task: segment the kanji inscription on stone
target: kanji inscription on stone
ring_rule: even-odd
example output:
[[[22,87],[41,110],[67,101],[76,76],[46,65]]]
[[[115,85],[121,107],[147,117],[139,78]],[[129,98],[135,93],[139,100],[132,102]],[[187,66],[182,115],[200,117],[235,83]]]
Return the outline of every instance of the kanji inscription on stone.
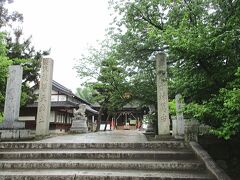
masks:
[[[168,98],[168,94],[167,75],[167,68],[166,55],[163,53],[158,53],[156,57],[156,62],[157,82],[157,92],[158,112],[158,134],[161,135],[169,135],[170,133],[170,122],[169,117]]]
[[[41,64],[40,86],[39,89],[38,108],[37,114],[36,131],[36,135],[39,136],[43,136],[48,135],[49,131],[49,121],[50,117],[51,101],[52,82],[53,66],[53,60],[49,58],[43,58]]]

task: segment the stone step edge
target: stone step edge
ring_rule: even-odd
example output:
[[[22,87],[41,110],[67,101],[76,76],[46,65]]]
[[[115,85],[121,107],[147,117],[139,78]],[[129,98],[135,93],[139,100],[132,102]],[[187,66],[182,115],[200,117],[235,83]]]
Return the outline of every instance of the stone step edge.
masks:
[[[99,159],[29,159],[25,160],[19,159],[0,159],[0,163],[30,163],[28,162],[37,163],[45,162],[54,163],[93,163],[132,163],[172,163],[170,162],[177,163],[202,163],[202,164],[204,163],[196,159],[190,160],[170,160],[166,159],[162,160],[144,160],[144,161],[141,159],[134,160],[130,159],[128,161],[121,159],[116,160],[112,159],[103,159],[105,160]]]
[[[74,158],[81,159],[130,159],[132,158],[141,159],[171,159],[175,158],[176,159],[195,159],[195,156],[193,152],[171,152],[167,151],[153,152],[113,152],[96,152],[98,151],[92,152],[71,152],[65,151],[67,152],[29,152],[0,152],[0,155],[1,159],[54,159],[58,158],[63,159],[70,159]]]
[[[130,149],[29,149],[23,149],[17,150],[0,150],[0,153],[39,153],[147,153],[145,154],[152,153],[167,153],[165,152],[174,153],[182,153],[186,152],[189,153],[189,152],[193,153],[194,152],[189,149],[173,150],[166,149],[158,150],[148,150],[144,149],[140,150]]]
[[[207,152],[196,142],[191,142],[189,143],[190,147],[200,160],[204,163],[207,169],[216,179],[221,180],[231,180],[231,178],[219,167],[218,166],[213,160]]]
[[[29,151],[26,150],[22,151],[0,151],[0,157],[8,154],[9,155],[13,155],[20,154],[18,155],[35,154],[58,154],[67,154],[65,155],[74,154],[95,154],[104,155],[108,154],[117,155],[117,154],[122,155],[134,155],[132,154],[139,155],[156,155],[160,154],[165,155],[163,154],[170,155],[168,154],[177,155],[181,155],[190,154],[195,155],[193,151],[186,150],[180,151],[170,151],[166,150],[158,151],[148,151],[140,150],[142,151],[130,150],[123,150],[125,151],[117,150],[69,150],[37,150]]]
[[[56,169],[61,168],[68,169],[75,168],[90,169],[94,168],[99,169],[122,169],[151,170],[185,170],[200,171],[205,169],[205,167],[203,163],[199,162],[195,162],[171,161],[167,161],[157,162],[159,161],[151,162],[143,162],[137,161],[139,162],[129,161],[124,162],[112,161],[97,161],[95,162],[86,160],[86,161],[73,162],[69,161],[49,162],[51,161],[45,162],[47,161],[24,161],[26,162],[18,161],[13,162],[15,161],[10,162],[6,161],[4,162],[0,161],[0,169],[12,169],[10,168],[19,169],[28,169],[32,168],[37,169],[55,168]]]
[[[48,149],[59,148],[71,149],[80,148],[84,149],[89,148],[135,148],[143,149],[142,148],[148,149],[151,148],[173,148],[178,149],[185,148],[187,147],[185,143],[184,142],[174,141],[171,142],[167,141],[163,141],[162,142],[158,142],[138,143],[38,143],[20,142],[22,143],[12,142],[4,142],[0,144],[0,149],[27,149],[25,148],[34,149],[44,148]]]
[[[0,173],[0,179],[3,178],[9,178],[14,179],[14,177],[21,179],[34,178],[35,179],[39,178],[40,180],[41,178],[48,179],[46,178],[53,179],[55,178],[60,179],[70,179],[75,178],[82,179],[86,178],[97,179],[109,179],[113,178],[122,179],[140,179],[138,178],[147,179],[145,178],[154,179],[152,178],[161,179],[159,178],[166,179],[207,179],[211,180],[213,179],[210,175],[203,173],[190,171],[190,172],[168,171],[163,171],[159,172],[153,171],[146,171],[126,170],[120,171],[120,172],[116,170],[99,170],[93,169],[95,170],[75,169],[67,170],[57,169],[59,170],[54,169],[40,170],[42,169],[24,171],[21,169],[14,169],[16,170],[2,171]]]

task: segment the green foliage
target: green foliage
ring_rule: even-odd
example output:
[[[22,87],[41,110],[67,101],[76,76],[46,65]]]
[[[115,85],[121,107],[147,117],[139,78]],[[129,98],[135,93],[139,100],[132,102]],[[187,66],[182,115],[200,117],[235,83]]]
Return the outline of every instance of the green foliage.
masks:
[[[240,68],[238,68],[238,72],[236,74],[237,78],[232,82],[228,84],[225,88],[220,89],[218,95],[213,97],[209,103],[208,106],[209,110],[211,114],[215,119],[217,123],[216,129],[212,130],[214,131],[212,132],[219,136],[229,139],[232,135],[235,135],[240,133],[240,111],[239,113],[240,105]]]
[[[170,115],[175,116],[176,116],[176,102],[174,98],[173,100],[169,101],[168,105],[169,103],[169,111]]]
[[[36,51],[34,47],[32,46],[31,41],[31,37],[25,40],[22,40],[22,31],[21,29],[18,29],[14,30],[14,36],[9,36],[6,38],[7,48],[7,55],[13,62],[13,64],[21,64],[23,67],[23,84],[25,85],[31,82],[37,83],[38,79],[39,79],[40,61],[43,55],[48,55],[50,51],[51,50],[45,51]]]
[[[123,68],[118,66],[118,63],[115,58],[110,55],[108,55],[110,56],[106,59],[102,61],[102,65],[100,70],[100,74],[98,77],[98,82],[97,82],[93,84],[93,88],[98,92],[96,98],[99,103],[104,106],[110,111],[112,112],[123,107],[123,105],[127,103],[127,99],[124,97],[125,93],[130,93],[127,87],[126,74]]]
[[[139,70],[135,72],[128,72],[130,76],[129,79],[131,80],[129,80],[131,87],[132,98],[139,101],[142,106],[153,105],[157,104],[156,103],[157,92],[156,85],[156,79],[155,70],[151,67],[153,66],[148,66],[150,67],[147,67],[143,70]]]
[[[98,71],[99,82],[98,87],[103,97],[112,97],[121,100],[121,96],[111,96],[118,90],[107,83],[112,81],[110,74],[111,70],[106,68],[103,62],[107,59],[109,61],[117,62],[118,67],[123,68],[126,73],[125,78],[128,82],[121,86],[132,94],[132,98],[140,100],[144,105],[156,104],[156,85],[155,62],[154,57],[157,52],[164,51],[168,56],[168,62],[169,90],[170,100],[175,98],[176,93],[182,94],[186,103],[185,115],[199,119],[203,123],[211,125],[215,134],[227,138],[239,132],[239,100],[239,76],[234,75],[240,65],[240,46],[239,42],[240,36],[239,26],[240,18],[240,1],[204,0],[192,1],[134,0],[131,1],[127,0],[120,1],[112,0],[110,5],[116,14],[111,28],[109,28],[108,35],[111,43],[105,43],[101,51],[95,51],[89,58],[93,62],[98,62]],[[170,105],[170,112],[174,114],[173,101]],[[114,81],[123,83],[122,80],[115,79]],[[117,87],[121,87],[119,83]]]
[[[0,36],[0,75],[1,73],[0,80],[0,113],[3,112],[4,103],[5,95],[5,85],[8,73],[8,66],[13,62],[7,57],[6,56],[6,48],[4,42],[4,34],[1,33]]]
[[[207,108],[206,104],[205,104],[190,103],[186,105],[184,109],[184,113],[186,118],[192,118],[192,117],[199,120],[204,119],[205,112],[206,113],[208,112],[208,108]]]
[[[22,22],[23,20],[23,15],[20,13],[16,11],[10,13],[6,7],[5,9],[5,5],[11,3],[13,3],[13,0],[1,0],[0,3],[0,29],[7,26],[12,27],[12,25],[16,22]]]
[[[85,82],[82,84],[86,85],[85,84],[86,81],[87,83],[92,82],[96,82],[98,77],[100,74],[100,70],[102,63],[103,60],[106,59],[110,50],[111,44],[108,39],[107,39],[102,42],[101,41],[100,47],[99,49],[91,47],[88,49],[88,53],[87,55],[83,54],[81,56],[74,67],[74,68],[77,72],[78,76],[82,78]],[[87,67],[86,65],[87,63]]]
[[[101,56],[101,59],[95,59],[99,55],[95,56],[95,52],[88,57],[84,59],[91,63],[94,58],[96,63],[92,63],[92,64],[98,72],[96,77],[98,81],[94,82],[88,82],[87,84],[91,89],[91,93],[92,91],[91,97],[95,97],[92,100],[100,104],[98,123],[97,130],[100,128],[101,120],[102,113],[104,113],[108,120],[117,110],[122,108],[128,101],[130,97],[129,98],[127,94],[131,95],[130,91],[129,91],[126,79],[126,74],[125,69],[119,66],[118,62],[113,53],[107,53],[105,52],[104,56]],[[84,77],[85,72],[88,72],[83,68],[86,66],[79,66],[75,66],[78,70],[79,75]],[[93,79],[93,73],[89,71],[89,77]],[[98,66],[99,60],[101,66]]]
[[[237,78],[226,86],[226,88],[221,88],[218,94],[213,95],[210,99],[202,104],[192,103],[188,104],[186,110],[185,108],[185,113],[209,125],[213,128],[211,132],[221,137],[228,139],[232,136],[240,133],[240,111],[239,113],[240,105],[240,69],[239,67],[236,76]]]
[[[2,123],[4,118],[3,115],[2,111],[1,113],[0,111],[0,123]]]
[[[34,47],[31,44],[31,37],[25,40],[22,40],[22,29],[14,29],[13,23],[20,23],[24,20],[22,14],[15,12],[10,13],[4,6],[7,3],[12,3],[13,1],[2,0],[0,4],[0,30],[2,31],[6,29],[9,31],[1,34],[0,32],[0,75],[1,73],[0,80],[0,115],[3,111],[5,97],[6,83],[8,71],[8,66],[12,64],[15,65],[22,65],[23,69],[23,81],[22,85],[21,106],[22,106],[29,102],[31,102],[34,100],[33,89],[31,89],[30,84],[31,82],[37,83],[38,79],[39,79],[40,59],[43,55],[49,54],[49,51],[35,51]]]
[[[211,111],[211,113],[218,119],[216,120],[221,120],[221,126],[219,126],[215,129],[212,131],[217,135],[223,137],[226,139],[228,139],[233,135],[240,133],[240,115],[239,111],[240,107],[240,88],[236,89],[235,88],[230,90],[225,89],[221,89],[219,96],[216,100],[217,101],[222,100],[222,104],[219,105],[221,109],[218,109],[218,111]],[[214,107],[210,106],[210,110],[215,109]]]
[[[21,65],[23,68],[23,78],[22,87],[21,102],[21,106],[23,106],[34,101],[36,97],[33,93],[34,90],[30,84],[37,84],[39,79],[40,65],[40,59],[41,59],[43,55],[48,55],[50,51],[36,51],[32,45],[31,42],[31,37],[25,40],[22,40],[22,31],[21,29],[18,29],[14,30],[14,36],[9,36],[9,34],[6,38],[6,46],[7,52],[6,56],[12,61],[12,64],[17,65]],[[33,86],[36,87],[38,86]]]
[[[235,111],[234,107],[238,107],[235,100],[237,95],[238,89],[230,88],[230,84],[236,80],[235,72],[240,63],[240,48],[239,43],[240,35],[239,31],[240,9],[240,1],[215,1],[211,0],[207,1],[180,1],[145,0],[141,1],[129,1],[113,2],[112,5],[118,14],[122,17],[120,20],[116,18],[116,25],[126,28],[126,31],[113,36],[118,40],[116,46],[116,51],[121,62],[126,65],[136,67],[130,72],[135,73],[146,71],[148,75],[155,66],[152,56],[160,50],[164,50],[168,54],[169,76],[169,89],[170,99],[174,99],[176,94],[181,93],[185,98],[185,102],[190,103],[186,107],[186,115],[192,116],[213,127],[218,135],[228,138],[232,134],[238,132],[238,128],[239,114]],[[155,97],[155,91],[150,92],[143,89],[142,96],[146,96]],[[147,76],[147,83],[151,82]]]
[[[128,99],[124,97],[126,93],[132,94],[128,87],[129,83],[127,79],[126,69],[120,65],[115,53],[112,49],[112,43],[107,39],[100,44],[100,49],[89,48],[89,55],[82,55],[82,56],[75,67],[80,78],[85,79],[85,86],[89,87],[92,91],[93,101],[98,102],[102,106],[105,111],[113,112],[113,110],[120,109],[123,105],[127,103]],[[88,66],[84,65],[88,63]]]
[[[82,88],[77,88],[76,93],[79,97],[83,99],[92,104],[95,103],[94,96],[95,92],[92,86],[86,86]]]
[[[157,114],[153,113],[151,114],[144,115],[143,123],[150,124],[155,124],[157,120]]]

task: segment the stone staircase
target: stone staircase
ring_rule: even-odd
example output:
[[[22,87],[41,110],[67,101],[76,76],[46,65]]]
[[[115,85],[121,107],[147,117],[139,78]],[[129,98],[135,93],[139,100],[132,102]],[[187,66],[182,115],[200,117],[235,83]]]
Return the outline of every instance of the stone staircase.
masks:
[[[100,180],[105,179],[127,180],[154,179],[202,179],[206,180],[215,179],[207,170],[203,162],[197,159],[196,155],[181,141],[162,141],[158,142],[136,143],[32,143],[26,142],[22,143],[14,142],[9,143],[5,142],[0,144],[0,180],[4,179],[8,180],[12,179],[21,180],[39,179],[43,180],[47,179],[66,180],[75,180],[79,179],[83,180],[98,179]]]

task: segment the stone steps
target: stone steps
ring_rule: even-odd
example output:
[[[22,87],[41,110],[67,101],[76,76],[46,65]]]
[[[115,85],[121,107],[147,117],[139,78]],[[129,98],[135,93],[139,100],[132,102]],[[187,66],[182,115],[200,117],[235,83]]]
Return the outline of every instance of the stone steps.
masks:
[[[156,170],[161,171],[159,170],[190,171],[201,171],[205,169],[204,164],[198,161],[190,160],[191,161],[175,160],[170,161],[164,160],[166,161],[143,160],[145,161],[139,160],[115,160],[117,159],[111,160],[88,159],[86,160],[68,160],[70,159],[62,160],[52,160],[48,159],[42,160],[31,159],[27,160],[0,160],[0,169],[49,169],[64,169],[66,168],[73,169],[123,169],[128,170],[126,169],[144,170],[148,169],[149,170]]]
[[[106,169],[98,170],[94,169],[90,170],[82,169],[38,169],[27,170],[17,169],[13,169],[15,170],[3,171],[0,172],[0,179],[24,180],[37,179],[46,180],[50,179],[53,180],[103,180],[107,179],[122,180],[145,180],[160,179],[158,180],[165,179],[163,180],[170,179],[175,179],[202,180],[213,180],[206,172],[205,174],[197,172],[190,172],[168,171],[149,171],[143,170],[139,171],[135,170],[112,170]]]
[[[19,143],[0,143],[0,179],[88,179],[135,179],[137,180],[146,179],[215,179],[208,172],[204,163],[199,160],[190,148],[180,141],[158,141],[160,142],[138,143],[33,143],[29,142]]]
[[[158,149],[156,150],[161,150],[172,149],[170,150],[179,149],[185,149],[186,147],[185,143],[181,141],[160,141],[156,142],[138,143],[42,143],[22,142],[21,143],[15,142],[4,142],[0,143],[0,150],[3,149],[7,149],[11,150],[15,149],[19,150],[20,149],[123,149],[131,149],[140,150],[144,149],[151,150]]]
[[[91,150],[85,149],[87,150],[49,150],[43,151],[45,150],[37,151],[39,150],[29,151],[17,151],[11,152],[13,151],[0,152],[0,158],[3,159],[127,159],[162,159],[181,160],[193,159],[195,156],[193,152],[189,151],[149,151],[139,150],[141,151],[133,150],[110,150],[112,149],[104,150]]]

